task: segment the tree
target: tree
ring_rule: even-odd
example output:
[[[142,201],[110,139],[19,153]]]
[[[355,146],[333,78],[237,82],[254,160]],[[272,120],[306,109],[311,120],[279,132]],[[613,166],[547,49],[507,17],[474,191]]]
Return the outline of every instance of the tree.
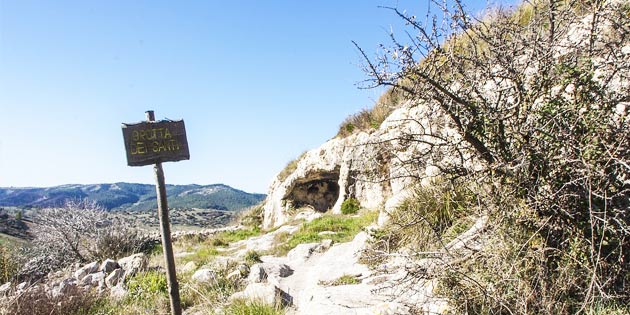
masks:
[[[426,158],[447,146],[456,150],[457,163],[436,164],[445,176],[480,183],[487,189],[483,199],[489,209],[504,209],[506,200],[520,200],[538,216],[532,220],[533,230],[545,241],[544,267],[550,278],[534,285],[538,294],[554,289],[554,274],[571,254],[580,258],[575,283],[564,285],[562,299],[574,299],[569,309],[580,311],[597,300],[630,302],[630,118],[628,106],[630,99],[630,60],[628,53],[630,38],[630,5],[625,1],[556,1],[546,0],[527,2],[514,11],[497,8],[480,19],[469,15],[460,0],[431,2],[439,10],[423,21],[397,8],[389,8],[411,28],[405,44],[393,33],[390,45],[382,45],[380,54],[372,59],[355,43],[365,59],[369,77],[364,87],[388,86],[401,91],[416,104],[427,104],[434,107],[458,133],[460,137],[444,138],[432,133],[404,135],[404,140],[431,144],[427,149],[405,163],[410,168],[418,167]]]

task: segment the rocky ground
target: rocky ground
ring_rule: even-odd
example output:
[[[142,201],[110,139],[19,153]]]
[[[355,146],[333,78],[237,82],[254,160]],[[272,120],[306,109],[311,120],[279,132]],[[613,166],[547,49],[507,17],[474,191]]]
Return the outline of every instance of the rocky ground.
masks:
[[[233,243],[223,249],[210,265],[198,266],[191,262],[178,265],[178,273],[192,273],[191,279],[198,283],[215,284],[221,266],[231,266],[227,278],[243,284],[243,290],[232,295],[229,299],[241,299],[283,306],[288,315],[357,314],[444,314],[449,307],[446,300],[433,296],[433,283],[428,270],[448,259],[460,257],[474,249],[485,224],[485,218],[480,218],[472,228],[445,246],[445,251],[431,259],[418,260],[401,253],[389,254],[388,258],[377,264],[366,265],[362,253],[369,246],[371,226],[359,233],[349,242],[337,243],[325,238],[320,242],[299,244],[283,256],[262,255],[259,262],[252,265],[245,262],[247,254],[253,252],[270,252],[277,244],[278,235],[296,233],[302,224],[321,216],[317,211],[297,214],[302,220],[294,220],[271,232]],[[45,281],[36,283],[6,284],[0,286],[0,299],[8,300],[25,293],[42,292],[54,298],[63,298],[64,294],[73,294],[80,290],[93,290],[109,296],[112,300],[122,299],[129,293],[124,280],[138,272],[161,267],[151,266],[145,254],[136,254],[116,261],[111,259],[76,267],[72,270],[50,274]],[[174,238],[190,237],[194,233],[203,238],[222,232],[242,228],[238,226],[192,232],[179,232]],[[184,313],[190,315],[207,314],[211,311],[221,314],[221,310],[209,310],[207,306],[200,305],[188,308]],[[174,254],[179,258],[194,254],[181,249]],[[323,231],[320,235],[335,234],[331,231]],[[428,276],[417,277],[422,273]]]

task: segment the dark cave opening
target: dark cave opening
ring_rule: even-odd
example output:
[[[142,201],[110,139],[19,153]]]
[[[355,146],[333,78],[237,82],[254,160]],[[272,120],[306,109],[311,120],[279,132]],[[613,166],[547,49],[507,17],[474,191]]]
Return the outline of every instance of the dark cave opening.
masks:
[[[294,207],[298,208],[306,206],[312,206],[316,211],[325,212],[333,207],[339,196],[340,188],[338,184],[339,176],[339,171],[333,171],[331,172],[318,172],[310,175],[296,183],[286,199],[291,200]]]

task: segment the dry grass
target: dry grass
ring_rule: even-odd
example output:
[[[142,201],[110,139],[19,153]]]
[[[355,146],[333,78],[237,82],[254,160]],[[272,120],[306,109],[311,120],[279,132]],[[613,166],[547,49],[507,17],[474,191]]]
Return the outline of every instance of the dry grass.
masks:
[[[299,157],[289,162],[285,167],[277,176],[277,177],[280,182],[284,181],[287,177],[295,171],[300,160],[305,156],[306,152],[303,152]]]
[[[391,88],[381,95],[372,109],[364,109],[359,112],[349,116],[342,123],[337,134],[337,137],[346,137],[356,132],[374,130],[379,128],[382,123],[389,115],[393,110],[397,108],[404,99],[403,93],[397,89]]]

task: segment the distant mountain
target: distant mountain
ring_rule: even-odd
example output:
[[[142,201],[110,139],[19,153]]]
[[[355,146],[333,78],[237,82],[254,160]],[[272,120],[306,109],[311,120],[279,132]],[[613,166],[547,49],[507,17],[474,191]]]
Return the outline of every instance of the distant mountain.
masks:
[[[0,188],[0,206],[25,207],[50,207],[62,205],[69,199],[86,199],[93,200],[108,210],[143,211],[157,208],[155,186],[149,184],[115,183],[113,184],[74,185],[67,185],[45,188]],[[223,184],[216,184],[212,185],[166,185],[169,208],[191,208],[210,209],[234,211],[257,204],[266,197],[262,194],[250,194]]]

